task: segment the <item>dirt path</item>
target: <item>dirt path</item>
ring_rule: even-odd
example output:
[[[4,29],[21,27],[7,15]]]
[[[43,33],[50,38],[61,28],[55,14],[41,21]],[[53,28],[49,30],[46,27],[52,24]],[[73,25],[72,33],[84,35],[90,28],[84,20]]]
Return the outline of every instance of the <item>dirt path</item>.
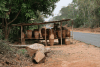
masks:
[[[34,65],[36,67],[100,67],[100,63],[99,65],[100,61],[100,48],[96,47],[92,45],[88,45],[84,43],[77,41],[76,40],[76,44],[69,45],[57,46],[53,46],[49,48],[51,48],[51,52],[49,53],[47,59],[46,57],[46,62],[42,64]],[[99,28],[97,29],[91,29],[85,28],[87,29],[78,29],[80,30],[76,29],[76,30],[74,29],[75,32],[79,32],[88,33],[100,34],[100,30]]]
[[[49,53],[47,59],[46,57],[46,62],[41,64],[35,65],[33,66],[38,67],[100,67],[100,63],[99,65],[100,61],[100,48],[90,45],[88,45],[84,43],[77,41],[77,43],[75,44],[70,45],[56,46],[49,47],[51,48],[51,52]]]

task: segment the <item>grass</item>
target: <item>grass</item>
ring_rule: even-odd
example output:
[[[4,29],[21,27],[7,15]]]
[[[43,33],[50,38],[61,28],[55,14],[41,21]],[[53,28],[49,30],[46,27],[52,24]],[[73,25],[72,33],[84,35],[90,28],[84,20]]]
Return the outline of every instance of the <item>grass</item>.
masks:
[[[24,54],[28,51],[25,49],[20,49],[16,52],[19,54]]]
[[[14,48],[12,48],[11,45],[10,47],[8,42],[4,40],[0,40],[0,53],[6,54],[10,52],[13,53],[14,52]]]
[[[21,49],[23,48],[19,49],[15,47],[11,47],[7,41],[5,40],[0,40],[0,53],[7,54],[8,53],[9,55],[9,51],[12,55],[14,53],[23,54],[23,55],[28,51],[25,49]]]

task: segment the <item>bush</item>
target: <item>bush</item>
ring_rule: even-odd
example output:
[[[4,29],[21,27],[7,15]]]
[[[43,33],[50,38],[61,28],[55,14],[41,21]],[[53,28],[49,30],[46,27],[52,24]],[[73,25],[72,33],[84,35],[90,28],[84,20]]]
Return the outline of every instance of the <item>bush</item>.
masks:
[[[78,18],[74,20],[74,26],[75,28],[79,28],[81,26],[82,28],[83,24],[83,19],[80,19]]]
[[[0,54],[9,54],[9,52],[12,56],[13,52],[15,54],[23,54],[23,55],[27,52],[26,49],[20,49],[13,47],[12,47],[8,44],[10,43],[5,40],[0,40]]]
[[[4,37],[4,35],[2,33],[2,29],[0,29],[0,35],[1,33],[0,38],[1,39],[5,38]]]

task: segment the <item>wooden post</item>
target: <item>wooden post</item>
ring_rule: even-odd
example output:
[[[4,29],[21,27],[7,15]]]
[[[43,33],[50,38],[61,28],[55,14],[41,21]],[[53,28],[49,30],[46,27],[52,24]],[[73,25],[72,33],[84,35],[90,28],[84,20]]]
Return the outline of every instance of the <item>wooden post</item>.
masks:
[[[25,41],[23,29],[23,26],[21,26],[21,44],[24,45],[25,45]]]
[[[46,27],[45,30],[45,43],[47,47],[47,43],[46,34]]]
[[[40,34],[39,25],[38,25],[39,37],[38,42],[41,42],[39,41],[40,37]]]
[[[62,44],[62,22],[60,23],[61,31],[61,46]]]
[[[23,26],[21,26],[21,43],[22,45],[22,40],[23,38],[22,39],[23,33],[22,35],[23,30]]]
[[[72,44],[73,42],[73,20],[72,22]]]

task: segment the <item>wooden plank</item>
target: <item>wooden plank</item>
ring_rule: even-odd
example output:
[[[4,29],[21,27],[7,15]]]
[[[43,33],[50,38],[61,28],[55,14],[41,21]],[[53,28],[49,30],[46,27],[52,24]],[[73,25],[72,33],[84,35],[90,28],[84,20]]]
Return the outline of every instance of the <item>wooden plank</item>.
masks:
[[[24,23],[16,24],[12,24],[12,26],[26,26],[35,25],[46,24],[51,23],[55,23],[59,22],[68,21],[72,19],[63,19],[65,20],[56,21],[52,21],[40,23],[34,23],[36,22],[32,23]]]
[[[62,22],[60,23],[61,31],[61,46],[62,44]]]

